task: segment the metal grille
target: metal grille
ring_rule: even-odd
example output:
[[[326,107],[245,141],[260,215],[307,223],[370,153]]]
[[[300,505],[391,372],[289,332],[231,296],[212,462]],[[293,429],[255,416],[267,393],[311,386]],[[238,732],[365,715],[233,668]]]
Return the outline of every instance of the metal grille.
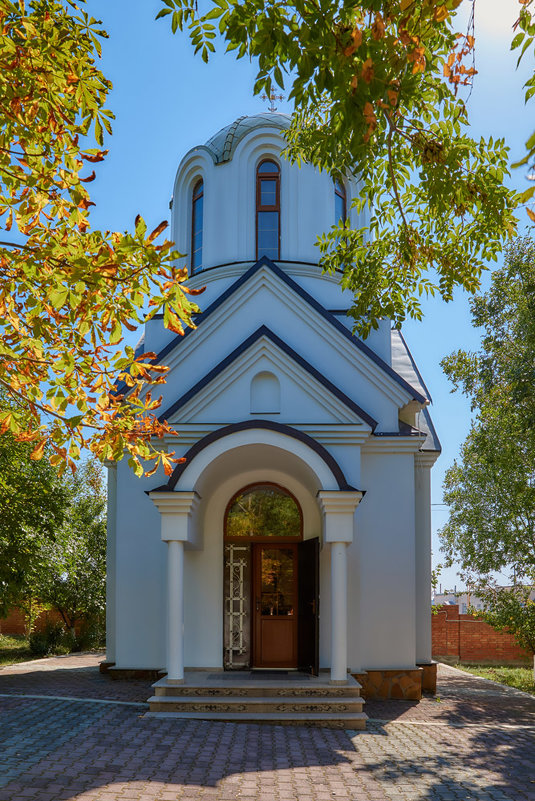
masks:
[[[224,668],[229,669],[243,669],[251,666],[251,658],[250,612],[251,602],[250,594],[251,582],[251,544],[225,544],[224,555]]]

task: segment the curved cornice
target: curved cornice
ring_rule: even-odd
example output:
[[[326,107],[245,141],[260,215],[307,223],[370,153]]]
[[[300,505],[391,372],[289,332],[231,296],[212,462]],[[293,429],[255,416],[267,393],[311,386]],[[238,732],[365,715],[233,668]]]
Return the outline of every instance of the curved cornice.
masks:
[[[287,425],[268,420],[248,420],[242,422],[229,425],[209,433],[190,448],[185,455],[185,460],[176,466],[167,484],[156,488],[150,492],[169,492],[173,491],[183,472],[197,455],[214,442],[237,432],[252,429],[259,429],[270,430],[288,436],[305,444],[319,456],[330,470],[337,483],[340,490],[347,491],[355,491],[355,488],[349,485],[341,468],[338,463],[325,447],[304,432]]]

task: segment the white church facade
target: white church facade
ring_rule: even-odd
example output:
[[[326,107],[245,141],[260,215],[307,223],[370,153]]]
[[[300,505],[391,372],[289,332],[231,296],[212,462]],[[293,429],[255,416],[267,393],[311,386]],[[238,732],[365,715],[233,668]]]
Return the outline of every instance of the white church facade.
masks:
[[[190,676],[250,671],[312,674],[335,687],[369,675],[412,677],[431,663],[431,581],[430,470],[441,450],[428,413],[430,396],[401,334],[386,321],[364,342],[353,335],[346,311],[351,301],[336,277],[320,273],[315,238],[346,215],[354,226],[362,225],[351,206],[356,182],[337,183],[308,164],[297,167],[280,157],[289,117],[270,112],[240,119],[185,155],[177,171],[172,204],[173,236],[179,251],[188,254],[189,287],[204,287],[195,329],[177,337],[158,318],[147,323],[141,347],[169,366],[160,413],[180,434],[165,444],[184,460],[171,475],[137,479],[124,461],[109,467],[107,661],[115,671],[166,671],[166,683],[178,686]]]

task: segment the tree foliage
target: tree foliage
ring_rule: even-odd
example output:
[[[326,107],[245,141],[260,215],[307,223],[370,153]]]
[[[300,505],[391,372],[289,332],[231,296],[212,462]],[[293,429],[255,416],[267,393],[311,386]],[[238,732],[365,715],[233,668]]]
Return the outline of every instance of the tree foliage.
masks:
[[[51,606],[59,611],[67,628],[72,629],[79,620],[89,621],[102,618],[105,606],[106,520],[106,500],[102,466],[94,458],[84,461],[74,475],[67,473],[61,477],[46,458],[38,461],[29,459],[31,444],[17,442],[8,434],[0,439],[0,507],[5,511],[0,520],[0,617],[16,606],[24,612],[29,630],[40,610]]]
[[[33,590],[36,597],[59,611],[67,628],[72,629],[79,620],[103,619],[105,607],[106,545],[106,497],[102,466],[94,460],[88,460],[82,464],[75,474],[64,479],[68,493],[68,508],[63,524],[58,530],[54,538],[44,541],[38,556],[39,570],[35,576]]]
[[[511,594],[495,592],[493,574],[507,571],[510,584],[518,582],[529,589],[535,582],[535,396],[533,392],[533,380],[535,373],[535,241],[524,237],[508,248],[504,267],[494,272],[490,291],[473,299],[471,304],[473,324],[483,329],[481,348],[477,353],[458,351],[443,361],[444,370],[455,386],[470,398],[475,416],[470,432],[461,450],[461,458],[446,472],[443,497],[449,508],[449,520],[440,533],[442,546],[449,564],[460,562],[465,577],[484,595],[489,613],[502,622],[511,614],[517,621],[528,613],[528,606]]]
[[[468,119],[465,105],[456,93],[459,86],[470,82],[475,70],[472,61],[473,35],[456,33],[453,26],[458,0],[367,0],[360,2],[307,0],[267,3],[262,0],[211,0],[198,12],[196,0],[164,0],[158,16],[170,16],[173,31],[186,29],[195,48],[207,61],[218,33],[238,58],[254,57],[258,66],[255,94],[288,84],[295,109],[286,152],[294,162],[307,161],[339,178],[352,174],[360,180],[360,193],[355,202],[357,210],[369,214],[369,224],[357,230],[341,223],[319,238],[322,267],[328,271],[342,269],[342,285],[353,292],[354,302],[350,312],[363,336],[385,316],[399,326],[407,316],[421,318],[421,296],[438,294],[450,301],[456,285],[472,292],[478,289],[485,260],[493,259],[516,229],[515,206],[535,191],[533,187],[521,197],[506,188],[507,150],[502,140],[475,141],[467,134]]]
[[[486,605],[486,610],[483,614],[484,619],[496,629],[513,634],[519,645],[535,655],[535,603],[530,598],[530,590],[519,586],[500,591],[488,590],[483,594]]]
[[[90,223],[91,202],[88,187],[95,177],[95,166],[105,158],[104,135],[110,133],[113,114],[105,106],[111,84],[97,67],[104,32],[78,1],[65,0],[0,0],[0,385],[13,403],[0,411],[0,433],[9,432],[19,440],[33,442],[32,459],[40,459],[48,446],[51,463],[60,469],[77,459],[83,446],[102,459],[121,459],[125,451],[137,473],[143,473],[140,458],[162,462],[168,472],[172,469],[169,457],[151,442],[169,430],[153,414],[159,402],[151,397],[150,386],[162,382],[166,367],[152,363],[151,353],[137,359],[132,347],[119,348],[124,328],[133,331],[145,319],[163,311],[165,325],[180,334],[196,309],[185,286],[186,270],[177,269],[173,243],[161,236],[167,225],[164,221],[151,230],[139,215],[131,233],[92,230]],[[118,382],[130,392],[113,391]]]
[[[63,482],[58,479],[57,472],[46,459],[37,462],[30,459],[32,448],[30,443],[18,442],[7,432],[0,440],[0,549],[0,616],[7,613],[10,607],[16,604],[27,607],[27,614],[32,617],[33,597],[24,590],[42,543],[53,538],[55,531],[62,525],[67,505],[67,493]],[[0,393],[0,399],[5,405],[5,400]]]
[[[534,0],[519,0],[521,7],[519,17],[515,25],[516,33],[511,44],[511,50],[520,50],[518,58],[517,65],[519,65],[525,54],[529,49],[533,47],[535,40],[535,23],[532,8],[534,4]],[[533,162],[535,158],[535,131],[526,142],[526,154],[523,159],[512,166],[517,167],[530,163],[533,167]],[[535,72],[528,79],[525,84],[525,99],[526,103],[532,98],[535,93]],[[531,208],[526,211],[531,220],[535,222],[535,213]],[[533,176],[529,177],[533,180]]]

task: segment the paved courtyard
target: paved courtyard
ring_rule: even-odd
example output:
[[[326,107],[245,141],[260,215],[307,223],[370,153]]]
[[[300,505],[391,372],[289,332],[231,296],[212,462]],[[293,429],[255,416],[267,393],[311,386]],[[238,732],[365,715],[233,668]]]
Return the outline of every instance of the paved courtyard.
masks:
[[[416,799],[498,801],[535,800],[535,698],[443,666],[439,670],[438,698],[427,697],[420,703],[396,701],[367,703],[366,710],[370,718],[366,732],[145,718],[145,699],[151,694],[149,681],[113,681],[98,672],[99,655],[46,659],[0,670],[0,801],[63,801],[180,801],[190,799],[221,801],[311,801]]]

